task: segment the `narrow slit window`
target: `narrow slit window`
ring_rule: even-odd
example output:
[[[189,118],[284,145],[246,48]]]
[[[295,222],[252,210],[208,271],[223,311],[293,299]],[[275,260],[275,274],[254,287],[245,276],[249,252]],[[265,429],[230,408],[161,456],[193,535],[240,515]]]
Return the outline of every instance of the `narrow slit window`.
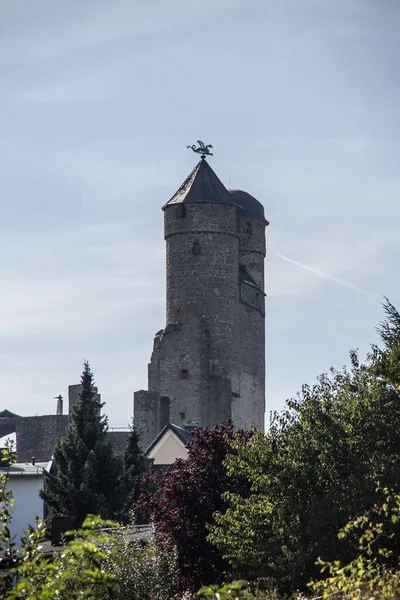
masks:
[[[177,218],[181,218],[181,219],[186,217],[186,206],[185,208],[184,204],[178,204],[176,208],[175,214]]]
[[[201,246],[199,242],[195,241],[193,244],[192,249],[192,253],[195,255],[200,255],[202,251]]]
[[[188,370],[186,369],[181,369],[180,374],[180,378],[183,379],[187,379],[189,375]]]

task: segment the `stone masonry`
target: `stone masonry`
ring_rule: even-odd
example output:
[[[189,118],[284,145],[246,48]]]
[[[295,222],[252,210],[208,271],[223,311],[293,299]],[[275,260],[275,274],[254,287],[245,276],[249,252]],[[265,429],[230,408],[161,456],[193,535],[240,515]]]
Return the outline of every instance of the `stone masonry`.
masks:
[[[134,393],[134,425],[140,433],[143,446],[147,447],[168,422],[184,425],[211,426],[229,418],[239,427],[249,428],[253,425],[260,429],[264,429],[265,397],[265,304],[264,283],[265,227],[269,223],[265,220],[263,206],[248,193],[237,190],[228,192],[206,161],[202,159],[168,203],[163,207],[165,224],[167,301],[165,328],[156,334],[150,363],[148,367],[148,389]]]
[[[69,414],[56,414],[24,417],[12,414],[7,411],[0,412],[0,435],[4,436],[14,432],[16,433],[16,450],[18,458],[18,462],[31,462],[33,456],[37,462],[44,462],[51,459],[56,441],[64,435],[68,426],[68,420],[74,406],[78,400],[81,389],[81,384],[70,385],[68,390],[69,406]],[[107,435],[114,450],[121,452],[125,449],[130,431],[109,431]]]

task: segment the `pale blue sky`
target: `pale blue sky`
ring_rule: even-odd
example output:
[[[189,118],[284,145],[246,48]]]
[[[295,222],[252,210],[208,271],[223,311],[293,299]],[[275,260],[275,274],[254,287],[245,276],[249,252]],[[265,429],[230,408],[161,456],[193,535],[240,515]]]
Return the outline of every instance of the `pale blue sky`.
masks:
[[[382,317],[380,303],[383,293],[400,305],[399,167],[400,149],[400,3],[396,0],[78,0],[0,0],[0,182],[1,189],[0,254],[0,393],[2,407],[24,415],[54,413],[57,394],[67,395],[67,385],[79,381],[83,358],[89,359],[113,427],[128,424],[132,411],[132,392],[147,385],[147,366],[155,332],[165,325],[165,278],[162,204],[173,194],[197,160],[185,147],[199,138],[214,145],[215,155],[209,162],[226,185],[247,190],[264,203],[271,224],[268,230],[267,281],[268,303],[268,409],[278,409],[306,383],[313,383],[319,373],[348,362],[348,349],[358,347],[363,357],[376,338],[375,326]]]

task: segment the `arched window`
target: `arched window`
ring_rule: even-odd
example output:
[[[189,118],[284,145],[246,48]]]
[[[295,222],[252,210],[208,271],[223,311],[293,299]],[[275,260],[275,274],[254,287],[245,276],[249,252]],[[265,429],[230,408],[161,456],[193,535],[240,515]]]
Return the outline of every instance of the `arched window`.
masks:
[[[183,379],[187,379],[189,375],[189,373],[187,369],[181,369],[180,374],[180,378]]]
[[[169,422],[170,418],[170,401],[169,397],[164,396],[160,398],[160,428],[162,428],[166,426]]]

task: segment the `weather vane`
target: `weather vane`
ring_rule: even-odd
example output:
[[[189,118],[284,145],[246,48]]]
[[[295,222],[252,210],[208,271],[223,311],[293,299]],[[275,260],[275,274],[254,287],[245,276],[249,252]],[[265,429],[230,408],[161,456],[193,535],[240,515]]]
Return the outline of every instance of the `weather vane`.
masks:
[[[209,149],[214,147],[210,144],[206,145],[200,140],[196,140],[199,145],[197,148],[195,144],[186,147],[189,148],[193,150],[193,152],[201,154],[201,158],[204,160],[206,156],[211,156],[213,155],[210,151]]]

